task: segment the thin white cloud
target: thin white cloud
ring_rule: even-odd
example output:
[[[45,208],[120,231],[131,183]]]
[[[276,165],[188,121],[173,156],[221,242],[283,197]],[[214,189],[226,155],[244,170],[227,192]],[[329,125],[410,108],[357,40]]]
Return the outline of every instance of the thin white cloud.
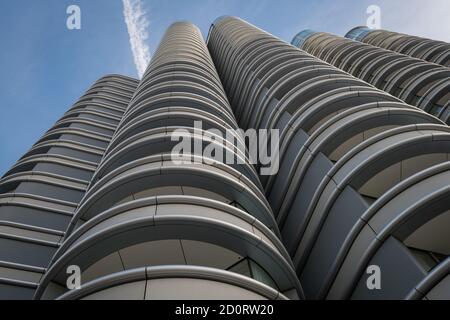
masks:
[[[150,51],[147,40],[148,40],[148,33],[149,21],[143,8],[141,0],[123,0],[125,22],[127,26],[130,40],[131,48],[133,55],[135,64],[139,77],[142,77],[151,58]]]

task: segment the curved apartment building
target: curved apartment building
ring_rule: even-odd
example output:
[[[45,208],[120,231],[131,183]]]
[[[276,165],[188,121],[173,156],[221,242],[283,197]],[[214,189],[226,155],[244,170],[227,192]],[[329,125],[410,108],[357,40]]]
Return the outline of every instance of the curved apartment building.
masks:
[[[347,33],[346,38],[351,39],[403,54],[447,67],[450,67],[450,44],[442,41],[433,40],[405,34],[385,30],[371,29],[364,26],[360,26],[353,29]]]
[[[450,288],[449,266],[450,188],[450,129],[440,120],[324,62],[237,18],[223,16],[212,25],[208,39],[208,46],[239,124],[245,128],[280,129],[280,170],[276,176],[261,179],[269,202],[273,210],[288,252],[292,257],[307,299],[436,299],[449,298]],[[382,271],[383,285],[380,290],[371,290],[367,283],[374,265]]]
[[[125,113],[99,167],[95,172],[88,189],[73,217],[62,244],[55,254],[48,270],[41,281],[35,299],[282,299],[302,297],[302,291],[290,258],[278,237],[279,231],[255,170],[248,161],[242,137],[236,134],[233,146],[221,141],[220,133],[237,132],[237,124],[201,34],[196,26],[180,21],[169,28],[156,52]],[[211,142],[228,146],[226,151],[241,159],[242,165],[231,165],[208,158],[204,153],[184,152],[174,157],[173,150],[179,142],[175,136],[205,148]],[[70,291],[66,288],[67,268],[73,264],[81,268],[82,289]],[[214,140],[206,130],[217,134]],[[197,121],[202,123],[201,129],[195,127]]]
[[[236,17],[221,17],[212,24],[206,44],[198,28],[187,22],[177,22],[168,28],[141,81],[113,75],[102,78],[0,180],[0,299],[132,299],[136,300],[231,299],[450,299],[450,137],[448,100],[449,68],[355,41],[309,30],[297,34],[292,45]],[[264,162],[254,165],[253,146],[239,128],[279,131],[279,171],[271,176],[259,174]],[[81,287],[73,291],[78,279]]]
[[[137,85],[137,80],[117,75],[110,75],[100,79],[67,111],[61,119],[36,142],[33,146],[0,180],[0,299],[31,299],[52,257],[58,249],[62,239],[80,201],[84,195],[97,168]]]
[[[446,123],[450,125],[450,69],[439,65],[388,50],[376,47],[372,43],[368,44],[337,36],[328,33],[306,30],[301,32],[293,39],[292,44],[321,59],[373,85],[378,88],[395,96],[409,104],[416,106],[437,117]],[[370,31],[369,36],[375,33]]]

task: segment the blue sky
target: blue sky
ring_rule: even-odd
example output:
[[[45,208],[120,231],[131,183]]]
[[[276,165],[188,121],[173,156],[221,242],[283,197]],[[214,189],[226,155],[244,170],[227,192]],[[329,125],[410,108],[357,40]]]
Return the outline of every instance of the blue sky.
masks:
[[[116,73],[137,77],[137,72],[124,13],[123,0],[0,0],[0,23],[1,46],[0,55],[0,176],[44,134],[95,80],[105,74]],[[147,29],[148,37],[144,44],[151,54],[157,46],[166,28],[173,22],[179,20],[188,20],[198,25],[206,37],[210,24],[220,15],[233,15],[238,16],[289,42],[297,32],[307,28],[343,35],[354,26],[366,24],[368,6],[374,4],[380,6],[382,28],[434,38],[450,42],[450,23],[448,17],[450,10],[450,1],[446,0],[307,0],[131,0],[140,2],[149,24]],[[78,5],[81,9],[81,30],[68,30],[66,26],[66,8],[70,5]]]

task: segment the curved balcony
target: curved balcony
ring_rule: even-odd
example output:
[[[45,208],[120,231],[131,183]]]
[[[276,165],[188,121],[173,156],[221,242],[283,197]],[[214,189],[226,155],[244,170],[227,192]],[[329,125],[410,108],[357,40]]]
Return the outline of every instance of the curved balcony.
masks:
[[[302,42],[301,49],[373,85],[397,97],[406,103],[416,106],[448,123],[448,105],[450,101],[450,97],[448,93],[450,85],[450,70],[442,66],[402,54],[378,47],[370,41],[359,42],[322,32],[308,33],[308,37]],[[371,37],[382,31],[371,31],[364,39]]]
[[[137,84],[136,80],[118,75],[109,75],[98,80],[65,114],[3,177],[0,182],[0,299],[31,299],[52,257],[60,245],[61,241],[79,203],[82,198],[112,136]]]
[[[355,27],[345,37],[351,39],[403,54],[447,67],[450,67],[450,44],[442,41],[433,40],[385,30],[377,30],[369,29],[366,27]]]
[[[446,106],[447,72],[439,66],[364,44],[321,33],[306,32],[300,35],[303,50],[298,50],[238,18],[223,17],[211,27],[208,45],[239,122],[249,128],[280,129],[280,169],[277,175],[261,179],[282,234],[283,243],[294,260],[294,265],[308,299],[419,299],[424,297],[437,299],[448,296],[448,232],[449,224],[448,179],[445,172],[449,164],[449,129],[442,121],[424,111],[435,114],[447,122],[447,111],[432,105],[437,101]],[[365,270],[373,265],[381,266],[383,281],[382,290],[368,290],[366,284],[369,275]],[[392,85],[390,92],[420,107],[414,107],[335,67],[340,68],[384,88]],[[390,199],[394,199],[391,206],[386,203]]]
[[[124,114],[86,193],[72,218],[63,243],[54,256],[49,268],[39,286],[35,299],[72,299],[109,298],[160,299],[222,298],[295,299],[302,298],[303,294],[290,257],[278,237],[280,233],[255,169],[250,162],[243,137],[237,132],[238,126],[209,53],[198,29],[190,23],[176,23],[170,27],[153,58]],[[78,265],[82,271],[82,289],[74,293],[65,288],[66,270],[69,265]],[[173,153],[180,139],[173,139],[174,135],[188,140],[201,149],[201,153],[192,150],[179,154]],[[215,148],[223,151],[222,158],[216,153],[204,153]],[[181,291],[185,283],[196,291]],[[144,296],[140,289],[151,285]],[[233,163],[228,163],[227,156],[234,158]],[[202,128],[196,128],[196,122],[201,122]],[[210,294],[214,288],[221,291]]]

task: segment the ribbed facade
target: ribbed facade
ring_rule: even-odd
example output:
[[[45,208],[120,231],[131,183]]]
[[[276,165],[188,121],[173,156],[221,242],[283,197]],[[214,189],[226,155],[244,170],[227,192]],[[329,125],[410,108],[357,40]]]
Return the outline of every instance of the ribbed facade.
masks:
[[[300,33],[293,39],[292,43],[309,53],[373,85],[378,88],[395,96],[407,103],[415,106],[439,118],[446,123],[450,125],[450,69],[445,67],[403,54],[380,48],[373,45],[371,40],[368,44],[337,36],[327,33],[307,30]],[[364,39],[376,33],[370,32]]]
[[[358,41],[407,55],[430,62],[442,65],[446,67],[450,67],[450,44],[445,42],[410,35],[384,30],[369,29],[369,28],[361,26],[353,29],[347,33],[346,37]]]
[[[102,77],[79,100],[0,180],[0,299],[31,299],[52,257],[58,249],[62,239],[80,201],[83,197],[112,137],[137,85],[137,80],[117,75]]]
[[[273,36],[237,18],[225,17],[215,22],[210,32],[208,46],[239,123],[243,128],[270,129],[277,128],[281,131],[280,168],[278,175],[262,180],[268,200],[273,210],[288,252],[292,257],[307,299],[391,299],[448,297],[449,243],[448,233],[449,227],[450,191],[449,176],[450,129],[436,118],[395,98],[307,53],[287,44]],[[365,272],[370,265],[380,266],[384,277],[382,290],[371,290],[365,285],[369,275]]]
[[[208,145],[211,136],[201,130],[213,129],[219,133],[237,129],[236,122],[201,34],[193,24],[180,22],[171,26],[165,35],[131,101],[92,181],[71,222],[62,245],[53,258],[50,267],[41,282],[36,297],[40,299],[96,299],[101,298],[140,299],[275,299],[298,298],[302,293],[289,256],[277,236],[278,230],[269,205],[265,199],[256,173],[239,144],[243,145],[242,137],[236,135],[235,145],[229,145],[227,151],[242,159],[242,165],[232,166],[205,157],[202,153],[182,154],[183,165],[174,162],[172,151],[178,142],[172,138],[176,130],[185,129],[184,138],[190,138],[193,144]],[[71,264],[81,267],[84,286],[81,290],[69,291],[65,288],[66,270]],[[195,121],[202,121],[203,129],[195,129]],[[218,136],[213,143],[224,144]]]
[[[147,300],[169,299],[450,299],[450,128],[442,121],[448,121],[448,68],[359,42],[309,30],[299,33],[292,42],[303,51],[236,17],[221,17],[212,24],[206,44],[198,28],[187,22],[178,22],[168,28],[141,81],[119,76],[102,77],[0,181],[0,299],[124,299]],[[261,175],[265,163],[254,164],[251,143],[239,128],[279,132],[279,170],[273,175]],[[81,270],[81,288],[73,291],[67,285],[74,266]],[[381,270],[381,289],[368,287],[372,270]]]

